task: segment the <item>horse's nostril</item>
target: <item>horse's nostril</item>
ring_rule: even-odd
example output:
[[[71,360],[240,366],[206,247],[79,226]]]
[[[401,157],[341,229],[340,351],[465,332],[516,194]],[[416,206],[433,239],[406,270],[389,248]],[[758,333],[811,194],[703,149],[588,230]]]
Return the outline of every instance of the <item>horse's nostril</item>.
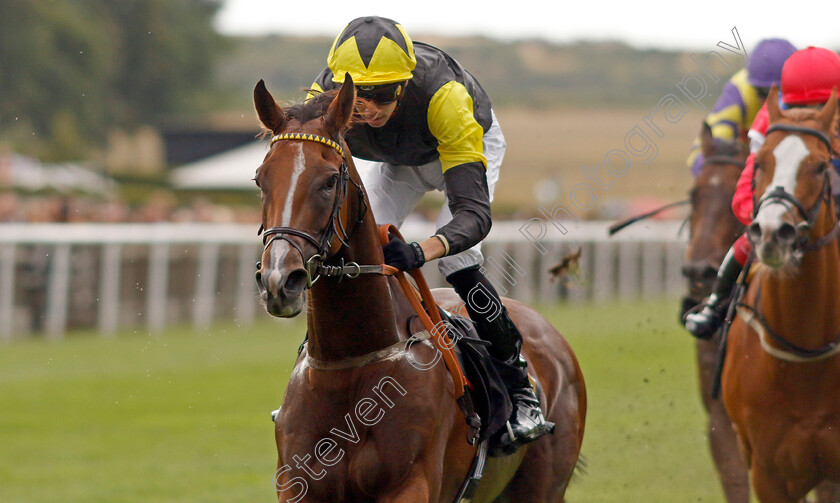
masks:
[[[785,243],[789,243],[794,241],[796,237],[796,228],[792,224],[788,223],[783,223],[776,232],[777,237],[780,242]]]
[[[259,292],[261,296],[267,292],[267,291],[266,287],[262,281],[262,272],[258,269],[255,274],[255,279],[257,283],[258,289]]]
[[[287,298],[293,298],[300,294],[306,285],[307,281],[307,275],[305,269],[296,269],[290,273],[282,288],[284,296]]]
[[[683,276],[694,282],[701,283],[705,283],[714,280],[717,275],[717,269],[706,260],[702,260],[686,264],[682,266],[682,272]]]
[[[761,225],[757,222],[752,222],[747,228],[747,234],[749,239],[755,242],[759,241],[761,237]]]
[[[717,275],[717,269],[709,265],[703,269],[701,277],[705,281],[711,281],[715,279]]]

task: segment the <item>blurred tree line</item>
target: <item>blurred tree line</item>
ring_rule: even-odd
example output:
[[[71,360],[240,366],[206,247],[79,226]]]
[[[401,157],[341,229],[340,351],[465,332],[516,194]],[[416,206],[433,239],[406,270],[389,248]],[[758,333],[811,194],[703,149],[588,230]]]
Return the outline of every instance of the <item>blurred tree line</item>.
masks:
[[[10,143],[19,151],[51,160],[83,158],[93,146],[101,146],[111,127],[129,129],[141,125],[160,125],[173,115],[199,111],[214,91],[212,80],[217,58],[226,45],[224,38],[215,32],[212,22],[221,1],[211,0],[1,0],[0,5],[0,142]]]
[[[290,36],[226,37],[216,32],[212,22],[223,0],[0,0],[0,150],[5,143],[19,152],[54,161],[91,158],[92,148],[102,149],[113,130],[130,131],[138,126],[194,123],[212,116],[233,128],[242,128],[245,121],[254,126],[251,92],[255,83],[263,77],[278,100],[297,101],[325,64],[332,37],[294,37]],[[540,110],[599,107],[649,108],[673,89],[685,73],[698,70],[686,51],[640,50],[619,42],[579,42],[561,45],[539,40],[502,41],[480,37],[454,38],[416,34],[411,35],[447,50],[477,76],[497,107],[528,107]],[[715,95],[725,78],[708,89]]]
[[[476,76],[496,107],[521,107],[541,110],[573,108],[651,108],[667,93],[672,93],[686,72],[700,71],[690,58],[690,51],[638,49],[621,42],[578,42],[559,44],[537,39],[505,41],[482,37],[450,37],[410,33],[415,40],[428,42],[445,50]],[[273,35],[257,37],[239,37],[232,39],[232,48],[220,58],[217,81],[220,85],[237,90],[235,108],[240,110],[249,106],[250,92],[257,80],[263,78],[275,97],[281,100],[299,101],[305,94],[302,90],[310,85],[315,77],[326,65],[327,54],[333,39],[329,37],[303,37]],[[709,82],[709,92],[716,95],[727,78],[739,68],[742,63],[737,56],[728,58],[732,64],[731,70],[717,69],[723,78],[717,83]],[[713,47],[695,51],[702,55]]]

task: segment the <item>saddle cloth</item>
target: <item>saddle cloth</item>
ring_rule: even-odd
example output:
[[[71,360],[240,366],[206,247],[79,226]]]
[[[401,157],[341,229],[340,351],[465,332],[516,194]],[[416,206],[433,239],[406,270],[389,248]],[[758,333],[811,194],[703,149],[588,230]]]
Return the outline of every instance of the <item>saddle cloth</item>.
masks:
[[[442,319],[446,321],[449,335],[456,339],[455,352],[463,371],[469,382],[469,390],[475,409],[481,420],[479,435],[479,441],[489,439],[502,429],[512,414],[513,408],[506,386],[502,378],[506,364],[490,356],[487,349],[489,343],[480,339],[473,322],[468,318],[439,309]],[[412,316],[408,321],[410,327],[416,316]]]

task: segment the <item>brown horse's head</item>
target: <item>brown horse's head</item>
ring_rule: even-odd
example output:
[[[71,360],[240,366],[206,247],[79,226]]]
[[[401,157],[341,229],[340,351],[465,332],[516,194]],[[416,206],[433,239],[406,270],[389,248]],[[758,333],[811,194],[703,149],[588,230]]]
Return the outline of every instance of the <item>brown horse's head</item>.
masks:
[[[710,126],[704,122],[701,134],[701,146],[704,159],[703,167],[695,180],[690,193],[691,205],[690,228],[690,238],[682,273],[689,281],[689,297],[699,303],[701,299],[709,295],[720,263],[733,242],[743,232],[743,226],[735,217],[731,209],[731,201],[739,178],[748,154],[746,146],[739,140],[730,141],[713,138]]]
[[[833,208],[829,182],[832,128],[837,108],[836,92],[821,110],[807,109],[795,109],[782,112],[778,105],[775,87],[767,100],[770,123],[764,144],[755,157],[755,220],[748,228],[748,235],[762,263],[774,269],[779,269],[799,262],[814,231],[818,237],[826,232],[824,227],[833,223],[832,218],[826,218]]]
[[[340,230],[346,229],[342,220],[342,204],[345,197],[349,175],[342,144],[342,134],[350,123],[354,111],[355,89],[349,75],[338,92],[319,94],[303,104],[284,109],[277,104],[261,80],[254,89],[255,106],[260,120],[273,136],[270,149],[256,173],[255,180],[261,191],[262,207],[262,226],[265,246],[256,276],[261,298],[271,315],[290,318],[300,313],[304,304],[304,293],[312,281],[311,265],[337,252],[341,245]]]

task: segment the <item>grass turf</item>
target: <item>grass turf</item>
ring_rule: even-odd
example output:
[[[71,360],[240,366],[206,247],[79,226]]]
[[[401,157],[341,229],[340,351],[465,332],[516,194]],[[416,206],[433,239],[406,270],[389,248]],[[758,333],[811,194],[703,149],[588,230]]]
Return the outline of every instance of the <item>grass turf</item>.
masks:
[[[74,334],[58,344],[36,339],[17,342],[0,350],[0,502],[186,502],[275,501],[272,479],[276,457],[269,411],[279,405],[304,328],[302,321],[266,321],[248,328],[216,324],[209,330],[176,329],[153,337],[140,332],[123,333],[110,340],[87,334]],[[576,477],[567,495],[570,503],[722,501],[721,492],[709,460],[690,337],[675,323],[676,300],[616,304],[551,306],[541,309],[572,342],[584,372],[589,394],[589,411],[583,451],[588,463],[585,473]]]

